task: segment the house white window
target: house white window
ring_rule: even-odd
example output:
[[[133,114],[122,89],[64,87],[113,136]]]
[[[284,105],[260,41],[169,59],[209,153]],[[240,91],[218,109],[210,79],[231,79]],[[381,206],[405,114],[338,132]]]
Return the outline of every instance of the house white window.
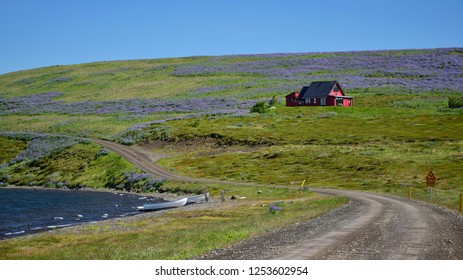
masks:
[[[320,101],[320,105],[322,106],[326,106],[326,98],[321,98]]]

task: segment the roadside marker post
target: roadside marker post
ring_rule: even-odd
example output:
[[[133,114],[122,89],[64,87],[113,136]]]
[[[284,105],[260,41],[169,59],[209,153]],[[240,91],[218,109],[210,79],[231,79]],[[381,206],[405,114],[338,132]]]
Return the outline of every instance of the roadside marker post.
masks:
[[[426,178],[426,185],[430,187],[430,200],[432,204],[433,198],[433,191],[432,187],[435,186],[436,180],[436,178],[432,171],[433,170],[430,170]]]
[[[412,199],[413,188],[411,187],[409,187],[408,190],[408,198],[409,200]]]
[[[302,189],[306,180],[303,180],[301,186]]]

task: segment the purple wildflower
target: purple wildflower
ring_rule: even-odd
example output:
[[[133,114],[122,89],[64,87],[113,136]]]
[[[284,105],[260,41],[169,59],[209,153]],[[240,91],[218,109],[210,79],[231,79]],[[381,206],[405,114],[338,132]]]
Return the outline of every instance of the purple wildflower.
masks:
[[[240,100],[232,98],[197,98],[185,100],[179,99],[165,100],[167,99],[151,99],[143,100],[137,99],[121,100],[99,101],[86,101],[71,103],[65,103],[59,100],[54,100],[54,98],[61,95],[61,93],[49,92],[51,93],[32,94],[25,97],[21,97],[5,98],[0,96],[0,115],[19,114],[27,114],[31,115],[49,113],[78,115],[87,114],[99,115],[116,114],[127,114],[141,116],[157,113],[193,113],[197,112],[206,113],[212,113],[222,110],[246,109],[250,108],[252,102],[245,100]]]
[[[282,81],[333,80],[338,80],[348,88],[359,88],[389,86],[402,87],[414,90],[434,90],[447,89],[459,91],[462,83],[463,49],[437,49],[435,50],[382,51],[323,53],[281,54],[212,57],[209,61],[179,66],[170,74],[177,76],[189,76],[227,74],[257,75],[256,80],[260,77],[276,79]],[[248,58],[241,61],[236,61],[241,58]]]

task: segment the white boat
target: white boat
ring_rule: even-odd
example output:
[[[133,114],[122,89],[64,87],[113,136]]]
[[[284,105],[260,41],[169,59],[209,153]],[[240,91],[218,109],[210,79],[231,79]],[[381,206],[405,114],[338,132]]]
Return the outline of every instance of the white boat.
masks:
[[[184,206],[187,202],[188,198],[184,198],[179,200],[173,201],[169,201],[157,203],[149,204],[144,204],[144,206],[139,206],[138,209],[140,211],[153,210],[157,210],[171,208],[175,208]]]
[[[206,194],[195,195],[197,196],[192,196],[187,198],[187,204],[190,204],[202,202],[208,202],[209,194],[210,193],[204,193]]]

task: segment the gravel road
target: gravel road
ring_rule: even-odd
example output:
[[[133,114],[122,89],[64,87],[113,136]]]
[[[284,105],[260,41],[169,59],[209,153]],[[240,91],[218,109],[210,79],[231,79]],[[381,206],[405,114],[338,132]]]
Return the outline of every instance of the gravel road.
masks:
[[[342,195],[350,198],[350,203],[315,219],[300,223],[288,228],[282,228],[268,234],[244,241],[231,247],[214,251],[201,259],[280,259],[284,260],[297,259],[351,259],[371,260],[378,259],[382,260],[439,259],[463,259],[463,216],[443,208],[414,201],[410,201],[399,198],[392,198],[374,194],[335,190],[314,190],[321,193],[336,195]]]
[[[358,259],[368,260],[377,259],[385,260],[390,259],[463,259],[463,216],[458,213],[436,206],[415,201],[369,193],[329,189],[311,189],[325,195],[338,195],[350,198],[350,203],[314,219],[299,223],[292,226],[278,229],[265,235],[243,241],[228,248],[216,250],[201,258],[202,259]],[[94,140],[94,142],[104,146],[122,156],[139,168],[149,173],[173,180],[196,182],[218,182],[226,184],[232,184],[232,182],[222,182],[213,180],[188,178],[171,173],[153,162],[144,154],[132,148],[107,141]]]

